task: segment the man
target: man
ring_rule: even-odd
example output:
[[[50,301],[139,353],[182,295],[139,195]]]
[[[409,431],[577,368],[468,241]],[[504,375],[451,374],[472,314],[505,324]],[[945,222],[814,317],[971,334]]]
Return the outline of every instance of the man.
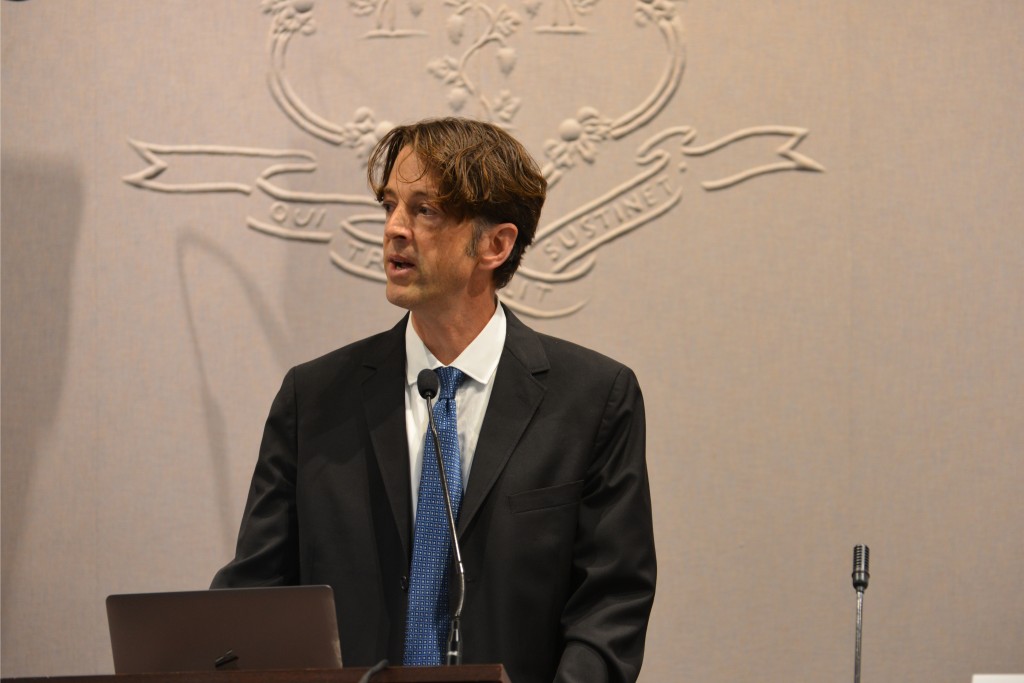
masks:
[[[368,179],[385,211],[384,256],[387,300],[410,311],[394,328],[290,370],[272,407],[242,522],[235,559],[217,574],[212,587],[289,584],[330,584],[334,589],[343,657],[347,665],[369,665],[386,656],[394,663],[419,664],[440,662],[448,616],[448,544],[443,538],[427,538],[438,519],[438,468],[432,439],[426,439],[427,410],[417,390],[417,374],[424,368],[439,369],[441,388],[436,407],[465,569],[464,662],[503,662],[513,683],[631,681],[638,676],[655,585],[655,558],[645,454],[645,426],[642,396],[634,374],[623,365],[581,347],[531,331],[497,301],[497,291],[509,281],[535,234],[547,183],[522,145],[495,125],[460,119],[443,119],[394,128],[378,143],[368,163]],[[441,566],[428,567],[441,546]]]

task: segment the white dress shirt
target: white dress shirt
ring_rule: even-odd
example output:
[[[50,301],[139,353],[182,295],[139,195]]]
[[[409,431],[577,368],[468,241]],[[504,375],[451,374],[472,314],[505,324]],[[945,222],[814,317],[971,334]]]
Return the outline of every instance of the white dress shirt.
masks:
[[[506,317],[499,303],[492,318],[472,342],[450,365],[464,372],[465,378],[456,393],[457,421],[462,470],[463,491],[468,483],[478,438],[493,386],[493,381],[506,338]],[[407,379],[405,406],[407,436],[408,440],[413,519],[415,519],[426,432],[429,424],[425,400],[418,393],[417,378],[420,371],[426,368],[435,369],[444,366],[429,351],[417,334],[410,319],[407,325],[405,339],[407,365],[406,369]]]

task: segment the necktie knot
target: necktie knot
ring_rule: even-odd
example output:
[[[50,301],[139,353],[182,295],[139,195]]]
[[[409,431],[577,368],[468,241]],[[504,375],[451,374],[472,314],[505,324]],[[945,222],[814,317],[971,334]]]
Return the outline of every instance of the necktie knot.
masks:
[[[454,399],[456,390],[462,382],[465,376],[461,370],[452,366],[437,368],[435,371],[439,378],[440,382],[440,392],[439,399],[445,399],[449,400]]]

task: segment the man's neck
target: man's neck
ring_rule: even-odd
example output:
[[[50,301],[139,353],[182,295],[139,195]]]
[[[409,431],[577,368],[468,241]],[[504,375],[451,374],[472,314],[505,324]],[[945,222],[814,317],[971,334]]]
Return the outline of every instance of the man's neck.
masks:
[[[488,304],[441,315],[432,315],[413,312],[411,316],[411,324],[419,337],[433,356],[446,366],[455,360],[476,338],[493,316],[497,302],[496,297],[492,297]]]

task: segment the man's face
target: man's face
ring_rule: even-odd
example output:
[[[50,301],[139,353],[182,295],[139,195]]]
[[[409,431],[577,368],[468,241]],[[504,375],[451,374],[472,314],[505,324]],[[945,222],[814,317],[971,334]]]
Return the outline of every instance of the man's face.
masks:
[[[391,303],[419,314],[441,316],[455,314],[468,302],[471,294],[490,279],[490,273],[478,271],[473,247],[473,220],[456,221],[446,214],[438,202],[435,181],[423,173],[423,166],[415,154],[406,148],[400,152],[384,190],[382,204],[386,214],[384,237],[384,268],[387,280],[386,296]]]

